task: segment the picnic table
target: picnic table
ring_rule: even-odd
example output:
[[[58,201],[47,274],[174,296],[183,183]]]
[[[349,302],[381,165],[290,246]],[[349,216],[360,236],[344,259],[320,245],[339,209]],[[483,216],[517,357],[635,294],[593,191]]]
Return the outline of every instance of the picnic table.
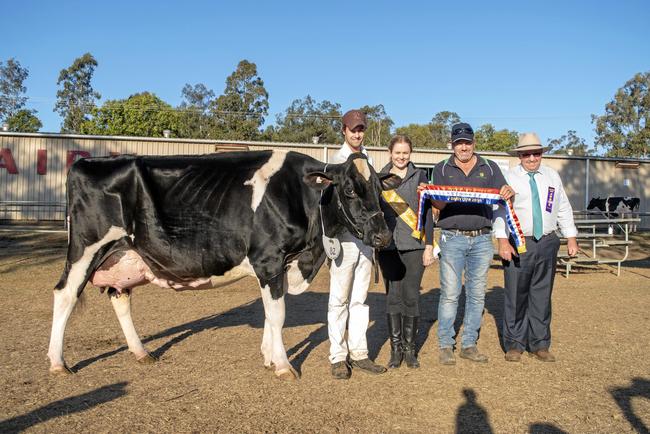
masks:
[[[575,224],[578,230],[577,238],[579,245],[590,244],[591,249],[590,256],[585,250],[581,249],[583,256],[570,257],[566,254],[558,255],[559,263],[565,266],[565,275],[567,279],[573,267],[590,268],[597,268],[602,264],[616,265],[617,276],[620,276],[621,263],[628,259],[630,245],[634,242],[629,239],[630,230],[641,221],[638,217],[605,218],[599,217],[597,218],[584,218],[575,220]],[[609,255],[602,257],[603,249],[613,248],[623,248],[623,252],[617,249],[613,258]]]

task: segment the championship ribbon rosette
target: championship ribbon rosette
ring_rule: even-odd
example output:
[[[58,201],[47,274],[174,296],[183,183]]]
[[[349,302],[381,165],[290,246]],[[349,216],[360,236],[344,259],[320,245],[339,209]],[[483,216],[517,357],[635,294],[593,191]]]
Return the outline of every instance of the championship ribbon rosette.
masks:
[[[419,189],[418,196],[418,218],[417,229],[421,231],[423,222],[422,214],[424,210],[424,201],[428,199],[447,202],[457,202],[477,204],[492,205],[497,204],[503,206],[506,212],[506,222],[513,238],[518,252],[522,253],[526,252],[525,240],[522,229],[511,202],[503,199],[499,193],[499,189],[450,186],[433,185],[429,184]]]

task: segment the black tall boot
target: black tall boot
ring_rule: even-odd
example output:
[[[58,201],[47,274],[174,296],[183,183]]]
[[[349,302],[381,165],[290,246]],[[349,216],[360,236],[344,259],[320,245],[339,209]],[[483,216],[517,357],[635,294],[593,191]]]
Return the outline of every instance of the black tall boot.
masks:
[[[398,313],[396,314],[387,314],[388,326],[391,350],[390,359],[387,367],[390,369],[400,368],[403,359],[402,336],[402,315]]]
[[[403,324],[402,323],[403,338],[404,360],[408,368],[419,368],[420,366],[415,353],[415,341],[417,330],[418,317],[402,316]]]

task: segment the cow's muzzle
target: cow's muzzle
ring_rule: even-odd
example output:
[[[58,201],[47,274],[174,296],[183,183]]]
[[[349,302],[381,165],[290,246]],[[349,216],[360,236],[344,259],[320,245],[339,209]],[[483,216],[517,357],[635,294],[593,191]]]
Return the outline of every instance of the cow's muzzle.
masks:
[[[379,212],[372,216],[367,222],[364,229],[365,235],[363,240],[365,244],[380,249],[386,247],[391,243],[392,235],[386,224],[383,213]]]

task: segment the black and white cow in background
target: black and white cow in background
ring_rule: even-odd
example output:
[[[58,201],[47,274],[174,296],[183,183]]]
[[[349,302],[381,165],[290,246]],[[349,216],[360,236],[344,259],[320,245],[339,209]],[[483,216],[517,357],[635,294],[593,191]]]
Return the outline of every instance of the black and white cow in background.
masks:
[[[606,216],[615,218],[622,214],[638,212],[640,204],[640,199],[635,197],[610,197],[612,196],[604,198],[592,198],[587,206],[587,210],[600,211]]]
[[[143,363],[155,361],[144,347],[133,325],[130,306],[131,289],[149,282],[175,290],[215,287],[246,275],[256,276],[260,285],[265,313],[265,322],[261,348],[266,368],[274,368],[277,377],[288,379],[298,378],[288,360],[282,339],[285,314],[284,293],[298,294],[306,290],[325,260],[322,236],[321,212],[326,234],[331,237],[345,228],[369,245],[380,248],[389,244],[391,236],[380,210],[379,199],[380,190],[396,188],[401,179],[394,175],[378,176],[362,154],[353,154],[345,163],[327,165],[303,154],[283,151],[259,151],[198,156],[93,158],[80,160],[71,167],[67,181],[69,224],[69,242],[64,272],[54,291],[53,321],[48,354],[52,373],[70,373],[63,359],[63,343],[66,323],[87,282],[107,290],[131,352]]]

